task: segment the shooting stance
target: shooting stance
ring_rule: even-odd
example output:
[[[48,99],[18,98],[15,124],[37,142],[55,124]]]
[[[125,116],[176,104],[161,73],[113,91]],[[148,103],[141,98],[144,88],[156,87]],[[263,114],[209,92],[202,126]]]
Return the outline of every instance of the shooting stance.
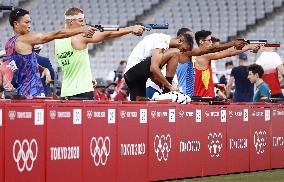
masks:
[[[111,26],[105,27],[101,25],[93,25],[98,31],[91,37],[87,37],[81,34],[68,38],[55,40],[55,56],[63,72],[63,79],[62,84],[61,97],[66,97],[70,99],[79,98],[93,100],[93,92],[94,90],[92,80],[92,76],[89,59],[88,51],[88,47],[87,47],[89,43],[97,43],[107,39],[119,37],[131,33],[138,35],[142,35],[145,29],[143,26],[139,25],[132,26],[124,28],[119,28]],[[65,26],[67,30],[72,30],[84,26],[84,15],[82,10],[78,8],[73,7],[68,9],[65,13]],[[113,27],[117,31],[106,31],[109,30],[114,30]]]

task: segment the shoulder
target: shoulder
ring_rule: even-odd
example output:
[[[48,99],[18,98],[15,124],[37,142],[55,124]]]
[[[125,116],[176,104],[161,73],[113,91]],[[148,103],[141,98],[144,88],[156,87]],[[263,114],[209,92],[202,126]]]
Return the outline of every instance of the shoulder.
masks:
[[[239,67],[233,67],[231,71],[231,72],[235,71],[239,69]]]
[[[165,39],[170,39],[171,37],[171,36],[166,34],[160,33],[154,33],[145,37],[146,38],[150,38]]]
[[[270,89],[268,84],[264,82],[265,87],[269,89]]]
[[[49,61],[49,58],[38,55],[37,54],[37,59],[46,60],[44,61]]]
[[[264,82],[260,85],[261,90],[262,89],[270,89],[268,84]]]
[[[55,44],[64,43],[65,42],[69,42],[70,41],[71,43],[71,37],[67,37],[69,38],[57,39],[53,40],[55,41]]]
[[[237,72],[242,69],[240,66],[239,66],[232,68],[231,74],[233,72]]]
[[[160,36],[166,39],[171,38],[171,36],[166,34],[160,33],[159,34]]]

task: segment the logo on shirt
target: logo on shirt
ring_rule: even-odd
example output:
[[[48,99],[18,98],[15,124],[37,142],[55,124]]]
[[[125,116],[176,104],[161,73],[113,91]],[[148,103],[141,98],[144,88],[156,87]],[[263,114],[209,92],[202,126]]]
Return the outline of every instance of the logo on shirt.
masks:
[[[69,58],[74,54],[73,51],[68,51],[58,54],[57,55],[58,58],[61,62],[62,66],[65,66],[70,64],[70,62]]]

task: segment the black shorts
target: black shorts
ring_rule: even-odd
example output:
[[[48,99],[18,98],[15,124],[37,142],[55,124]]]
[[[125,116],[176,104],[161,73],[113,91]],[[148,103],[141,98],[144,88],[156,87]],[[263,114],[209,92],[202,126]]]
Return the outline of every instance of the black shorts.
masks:
[[[88,92],[87,92],[71,96],[66,97],[70,100],[94,100],[94,92],[92,91]]]
[[[284,98],[284,97],[282,93],[278,93],[278,94],[271,95],[271,98]]]
[[[130,100],[133,101],[137,100],[136,99],[136,96],[146,97],[146,85],[147,79],[151,77],[150,67],[151,63],[151,57],[150,57],[148,58],[147,58],[128,70],[124,75],[125,81],[129,89],[130,96]]]

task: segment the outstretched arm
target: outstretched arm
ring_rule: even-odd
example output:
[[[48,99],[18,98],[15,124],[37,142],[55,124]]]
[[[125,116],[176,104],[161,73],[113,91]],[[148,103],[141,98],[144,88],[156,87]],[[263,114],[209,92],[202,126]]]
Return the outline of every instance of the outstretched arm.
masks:
[[[195,48],[191,51],[182,54],[189,56],[200,56],[205,54],[217,52],[228,49],[229,48],[234,46],[238,48],[242,48],[244,47],[246,43],[244,41],[236,40],[238,41],[233,41],[226,43],[218,45],[216,45],[206,48]]]
[[[207,54],[202,56],[203,57],[207,60],[211,61],[212,60],[217,60],[222,59],[226,57],[229,57],[237,55],[243,52],[245,52],[249,50],[257,50],[261,47],[259,45],[255,44],[250,44],[248,45],[247,45],[240,50],[232,49],[234,50],[226,50],[219,52]]]
[[[145,27],[140,25],[136,25],[132,26],[123,28],[120,28],[119,31],[112,31],[96,32],[92,38],[86,38],[86,42],[89,43],[97,43],[107,39],[120,37],[131,33],[138,35],[142,35],[144,33],[145,29]]]
[[[60,39],[70,37],[79,34],[84,33],[86,37],[87,36],[92,36],[95,32],[95,28],[90,26],[83,26],[85,27],[81,27],[74,29],[62,29],[45,33],[33,33],[24,35],[19,37],[19,38],[22,43],[28,44],[32,46],[39,44],[43,44],[51,41],[55,39]]]

